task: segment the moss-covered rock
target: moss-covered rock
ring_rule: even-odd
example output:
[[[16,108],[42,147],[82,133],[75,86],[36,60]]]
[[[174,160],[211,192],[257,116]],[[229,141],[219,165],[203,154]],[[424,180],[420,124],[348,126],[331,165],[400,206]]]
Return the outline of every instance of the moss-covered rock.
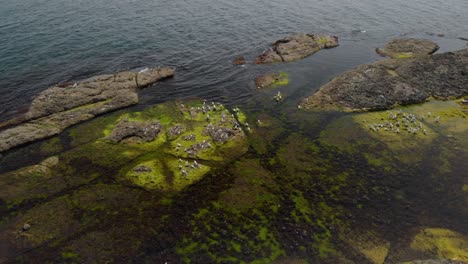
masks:
[[[288,74],[285,72],[281,72],[279,73],[271,73],[260,76],[255,79],[255,84],[257,88],[271,88],[288,85],[289,81]]]
[[[468,262],[468,239],[464,236],[456,232],[447,229],[437,228],[426,228],[416,235],[411,243],[411,248],[419,251],[423,251],[434,255],[440,258],[448,258],[454,260],[458,260]]]
[[[428,149],[432,147],[434,141],[443,138],[452,137],[458,142],[466,142],[468,126],[466,124],[467,110],[452,101],[438,101],[434,100],[423,104],[397,108],[391,111],[383,111],[346,115],[330,123],[321,133],[320,141],[339,148],[350,153],[363,153],[371,164],[379,165],[392,164],[393,159],[408,164],[414,164],[426,157]],[[442,161],[447,161],[447,154],[441,153]]]
[[[347,235],[350,246],[355,249],[359,252],[363,254],[368,260],[375,264],[383,264],[388,254],[390,247],[390,242],[387,241],[381,238],[376,234],[370,231],[366,233],[353,233]]]

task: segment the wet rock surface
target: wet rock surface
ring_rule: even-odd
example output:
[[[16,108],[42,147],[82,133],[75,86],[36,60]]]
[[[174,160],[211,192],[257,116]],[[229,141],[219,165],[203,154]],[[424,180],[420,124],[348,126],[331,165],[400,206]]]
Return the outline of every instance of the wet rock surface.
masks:
[[[145,87],[154,83],[162,79],[170,77],[174,75],[174,69],[168,68],[157,68],[155,69],[146,69],[139,72],[122,72],[114,74],[96,76],[76,83],[69,83],[49,88],[40,93],[32,102],[28,111],[23,116],[5,122],[0,125],[0,152],[31,142],[58,134],[66,128],[79,123],[93,118],[98,115],[129,106],[137,103],[138,99],[137,88]]]
[[[170,128],[167,133],[169,138],[171,139],[175,139],[176,138],[180,135],[185,131],[185,127],[183,125],[179,124]]]
[[[301,101],[299,107],[307,109],[338,109],[348,111],[387,110],[397,105],[406,105],[424,102],[431,97],[442,99],[449,99],[458,98],[468,94],[468,49],[458,51],[424,56],[406,60],[399,60],[395,59],[380,61],[370,64],[362,65],[335,78],[327,84],[321,87],[319,91]]]
[[[255,60],[257,64],[273,63],[278,62],[289,62],[302,59],[322,49],[331,48],[338,46],[338,37],[319,34],[295,34],[279,40],[273,43],[272,47],[266,51]]]
[[[146,122],[130,121],[126,119],[122,119],[113,130],[111,134],[106,138],[109,140],[115,142],[121,142],[122,140],[131,138],[139,142],[148,142],[153,141],[156,137],[161,131],[161,124],[157,121],[148,121]]]
[[[440,47],[435,43],[431,41],[423,39],[405,38],[400,39],[395,39],[386,44],[383,48],[377,48],[376,52],[383,56],[387,56],[395,59],[404,58],[411,58],[417,56],[434,54]]]
[[[237,57],[233,60],[233,64],[236,65],[244,65],[246,62],[245,58],[243,56],[239,56]]]
[[[279,72],[281,73],[271,73],[260,76],[255,79],[255,84],[257,88],[264,88],[275,87],[285,85],[287,85],[289,81],[288,78],[288,74],[283,72]]]

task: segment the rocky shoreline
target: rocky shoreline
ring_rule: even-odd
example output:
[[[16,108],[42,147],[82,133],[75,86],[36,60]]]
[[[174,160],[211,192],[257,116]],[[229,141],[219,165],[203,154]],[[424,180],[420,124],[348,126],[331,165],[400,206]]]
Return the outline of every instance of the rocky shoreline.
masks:
[[[301,101],[299,107],[303,109],[320,109],[354,111],[370,111],[390,109],[397,105],[405,105],[425,102],[432,97],[439,99],[456,99],[468,94],[468,48],[460,51],[421,56],[409,59],[389,59],[359,66],[338,76],[328,83],[321,87],[319,91]]]
[[[131,72],[127,71],[114,74],[100,75],[74,83],[51,87],[43,91],[33,100],[29,109],[24,115],[0,124],[0,153],[15,147],[58,134],[67,128],[105,113],[130,106],[138,103],[137,89],[146,87],[166,78],[173,77],[175,69],[165,67],[161,68],[147,69],[137,72]]]

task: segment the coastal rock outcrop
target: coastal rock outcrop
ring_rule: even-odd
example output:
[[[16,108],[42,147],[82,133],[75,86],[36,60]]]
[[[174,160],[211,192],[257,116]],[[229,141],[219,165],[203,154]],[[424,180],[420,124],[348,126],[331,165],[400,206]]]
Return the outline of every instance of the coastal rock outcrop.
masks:
[[[439,46],[435,43],[431,41],[423,39],[405,38],[398,38],[400,39],[395,39],[389,42],[382,48],[377,48],[376,52],[382,56],[386,56],[397,59],[402,58],[411,58],[415,56],[428,55],[432,54],[438,50]]]
[[[256,64],[262,64],[280,62],[289,62],[302,59],[322,49],[331,48],[338,46],[338,38],[339,37],[319,34],[295,34],[279,40],[273,43],[272,47],[266,51],[256,59]]]
[[[31,142],[58,134],[66,128],[79,123],[93,118],[98,115],[138,103],[137,88],[142,88],[150,85],[160,80],[174,75],[175,70],[171,68],[156,68],[154,69],[146,69],[139,72],[122,72],[114,74],[96,76],[76,83],[68,83],[51,87],[43,91],[33,100],[29,109],[23,116],[7,121],[0,125],[0,141],[0,152]]]
[[[396,105],[405,105],[423,102],[431,97],[442,99],[450,99],[462,97],[468,94],[468,49],[458,51],[432,55],[428,55],[405,60],[391,59],[363,65],[340,75],[322,87],[314,94],[302,100],[299,107],[306,109],[316,108],[321,109],[336,109],[348,111],[362,111],[390,109]]]

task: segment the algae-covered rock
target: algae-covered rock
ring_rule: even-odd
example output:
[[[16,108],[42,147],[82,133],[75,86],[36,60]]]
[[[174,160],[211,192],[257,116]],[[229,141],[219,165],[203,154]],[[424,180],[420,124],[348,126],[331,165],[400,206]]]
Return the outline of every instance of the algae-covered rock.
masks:
[[[256,63],[259,64],[282,62],[288,62],[302,59],[322,49],[331,48],[338,46],[338,37],[319,34],[295,34],[279,40],[273,43],[272,47],[257,58]]]
[[[458,51],[418,57],[413,59],[403,60],[386,60],[360,66],[342,74],[320,88],[320,90],[311,96],[304,98],[299,105],[303,109],[335,109],[347,111],[361,111],[390,109],[397,105],[406,105],[424,102],[431,97],[446,99],[452,99],[462,97],[468,94],[468,76],[466,72],[468,65],[468,49]]]
[[[390,242],[387,241],[381,238],[377,235],[370,232],[365,233],[347,234],[349,245],[354,248],[359,252],[363,254],[368,260],[375,264],[383,264],[388,254],[390,247]]]
[[[108,167],[120,168],[118,178],[123,181],[149,190],[172,191],[179,191],[199,180],[214,167],[222,165],[247,151],[247,141],[239,123],[245,116],[240,110],[236,109],[235,114],[231,114],[224,106],[218,103],[209,103],[199,100],[190,100],[176,103],[172,102],[157,105],[138,112],[121,114],[103,127],[102,138],[72,150],[68,155],[76,159],[85,156],[93,163]],[[93,153],[90,157],[87,153]]]
[[[5,204],[7,208],[12,208],[28,201],[36,199],[41,199],[60,191],[67,187],[66,181],[62,175],[53,172],[59,161],[58,157],[54,156],[47,159],[36,165],[29,166],[18,170],[0,175],[0,198]]]
[[[64,129],[95,117],[99,115],[135,104],[138,102],[137,88],[145,87],[165,78],[170,77],[174,75],[174,69],[168,68],[157,68],[138,72],[122,72],[114,74],[96,76],[85,80],[74,83],[68,83],[48,88],[39,94],[32,102],[28,112],[22,116],[4,123],[0,124],[0,144],[0,152],[31,142],[56,135],[63,131]]]
[[[445,259],[429,259],[425,260],[415,260],[406,262],[398,263],[401,264],[463,264],[467,263],[465,261],[461,261]]]
[[[418,162],[427,157],[427,153],[436,141],[451,139],[443,145],[449,149],[441,149],[440,156],[444,163],[450,163],[450,155],[466,147],[468,126],[466,122],[467,110],[462,106],[452,101],[440,101],[434,100],[423,104],[401,107],[391,111],[380,111],[348,115],[339,118],[327,125],[321,133],[320,138],[321,142],[338,148],[349,153],[363,154],[369,162],[379,166],[383,166],[390,170],[390,166],[396,160],[410,165]],[[448,166],[439,166],[440,169],[449,170]]]
[[[260,76],[255,79],[255,83],[257,88],[265,88],[283,86],[288,84],[289,82],[288,78],[288,74],[284,72],[279,72],[281,73],[271,73]]]
[[[186,236],[182,240],[177,246],[177,253],[181,258],[184,263],[240,263],[244,262],[251,263],[271,263],[279,257],[285,256],[285,252],[279,243],[277,236],[271,221],[271,215],[266,215],[258,210],[254,210],[244,213],[229,211],[216,203],[208,208],[203,208],[193,215],[193,219],[190,224],[191,232]]]
[[[4,218],[0,230],[0,238],[2,242],[2,256],[22,262],[21,259],[29,264],[28,252],[40,251],[45,248],[50,248],[51,252],[61,259],[52,262],[70,261],[72,257],[77,261],[82,258],[88,259],[93,258],[101,259],[106,256],[107,260],[117,259],[120,253],[128,257],[127,250],[136,250],[140,245],[130,238],[136,234],[131,235],[132,226],[128,225],[114,229],[114,225],[119,225],[130,214],[134,213],[139,208],[144,206],[144,202],[137,200],[143,190],[131,189],[112,184],[98,184],[83,188],[68,194],[64,194],[12,216],[9,220]],[[125,246],[125,251],[117,248],[110,255],[102,251],[108,243]],[[62,253],[56,248],[63,246],[68,244]],[[106,241],[100,239],[105,237],[111,240]],[[102,231],[89,231],[97,228]],[[130,219],[138,219],[137,215]],[[99,248],[100,253],[93,249]],[[110,226],[111,231],[107,231]]]
[[[411,248],[419,251],[423,251],[428,253],[433,254],[440,258],[445,258],[467,262],[468,262],[468,239],[463,235],[453,231],[447,229],[437,228],[426,228],[416,235],[411,243]]]
[[[407,58],[411,58],[415,56],[428,55],[432,54],[438,50],[439,46],[435,43],[431,41],[423,39],[405,38],[395,39],[389,42],[382,48],[375,49],[377,50],[375,51],[383,56],[387,56],[396,59]]]

